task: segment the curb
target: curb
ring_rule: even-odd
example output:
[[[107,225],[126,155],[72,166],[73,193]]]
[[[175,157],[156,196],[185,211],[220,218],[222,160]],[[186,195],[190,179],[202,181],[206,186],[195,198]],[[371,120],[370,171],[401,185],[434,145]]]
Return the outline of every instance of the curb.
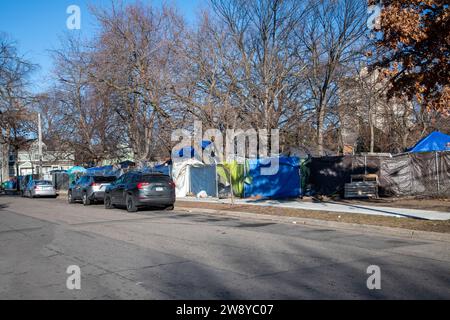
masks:
[[[406,229],[363,224],[358,224],[342,222],[330,221],[296,217],[285,217],[279,216],[245,212],[195,208],[185,207],[175,207],[175,210],[190,212],[199,212],[214,215],[223,215],[248,218],[262,220],[277,221],[277,222],[294,224],[306,226],[312,226],[329,227],[349,231],[354,231],[366,233],[370,232],[382,235],[387,235],[392,237],[438,241],[450,242],[450,234]]]

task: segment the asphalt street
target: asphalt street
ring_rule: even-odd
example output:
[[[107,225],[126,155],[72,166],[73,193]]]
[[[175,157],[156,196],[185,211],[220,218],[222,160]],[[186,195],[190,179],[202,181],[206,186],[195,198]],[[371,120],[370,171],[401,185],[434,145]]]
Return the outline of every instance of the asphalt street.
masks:
[[[59,199],[27,199],[18,197],[0,196],[0,299],[450,299],[450,243],[443,241],[415,240],[394,234],[390,236],[329,228],[308,226],[237,217],[227,217],[196,212],[140,211],[133,215],[121,209],[105,210],[102,205],[85,207],[80,204],[69,204]],[[81,272],[81,290],[69,290],[66,285],[67,268],[72,265],[79,265]],[[367,268],[372,265],[379,266],[381,273],[381,289],[368,289],[366,282],[368,277]]]

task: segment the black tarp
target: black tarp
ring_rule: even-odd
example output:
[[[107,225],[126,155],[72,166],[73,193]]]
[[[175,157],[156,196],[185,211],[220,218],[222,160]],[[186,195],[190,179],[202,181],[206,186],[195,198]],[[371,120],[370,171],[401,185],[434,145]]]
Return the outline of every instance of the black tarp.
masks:
[[[392,157],[378,156],[350,156],[330,157],[312,158],[309,165],[310,171],[310,177],[309,182],[316,193],[325,195],[342,194],[344,190],[345,183],[349,183],[352,174],[377,174],[379,178],[379,194],[382,196],[416,196],[439,197],[450,197],[450,152],[443,152],[409,153]]]
[[[312,158],[309,163],[310,173],[310,177],[309,182],[312,188],[317,194],[330,195],[338,193],[343,195],[345,183],[350,183],[352,173],[353,174],[379,174],[381,160],[387,158],[382,156],[337,156],[333,157],[328,157]]]

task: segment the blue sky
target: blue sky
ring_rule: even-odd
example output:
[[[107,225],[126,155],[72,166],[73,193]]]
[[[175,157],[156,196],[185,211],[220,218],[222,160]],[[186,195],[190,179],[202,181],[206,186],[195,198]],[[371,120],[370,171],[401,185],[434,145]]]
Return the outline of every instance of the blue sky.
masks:
[[[106,6],[110,4],[112,0],[0,0],[0,32],[6,33],[11,39],[16,41],[18,45],[19,51],[23,56],[34,63],[40,65],[40,69],[32,75],[32,81],[34,85],[31,89],[36,92],[45,89],[49,84],[48,75],[52,68],[52,62],[48,50],[59,48],[59,39],[67,32],[81,32],[84,37],[87,37],[95,32],[95,19],[91,16],[88,8],[90,4],[97,5]],[[172,0],[168,1],[158,0],[141,0],[142,3],[151,3],[155,5],[160,6],[163,2],[175,4],[179,11],[186,17],[188,21],[192,22],[200,7],[205,4],[206,0]],[[78,5],[81,10],[81,31],[69,31],[66,26],[66,21],[69,16],[66,12],[67,7],[71,5]],[[124,3],[131,3],[135,0],[123,0]]]

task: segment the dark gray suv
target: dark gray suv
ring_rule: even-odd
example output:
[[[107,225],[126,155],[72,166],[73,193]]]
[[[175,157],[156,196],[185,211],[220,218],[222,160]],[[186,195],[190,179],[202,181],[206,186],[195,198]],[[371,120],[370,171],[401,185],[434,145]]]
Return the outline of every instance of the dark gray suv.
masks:
[[[169,210],[173,210],[175,201],[175,185],[170,176],[159,173],[128,172],[120,177],[113,183],[106,188],[104,200],[105,208],[110,209],[114,206],[125,206],[128,212],[134,212],[143,207],[160,207]]]
[[[104,198],[104,193],[107,187],[108,186],[117,179],[115,176],[95,176],[87,175],[79,178],[79,179],[69,186],[68,195],[68,202],[73,203],[81,200],[84,205],[89,205],[95,202],[102,202]]]

